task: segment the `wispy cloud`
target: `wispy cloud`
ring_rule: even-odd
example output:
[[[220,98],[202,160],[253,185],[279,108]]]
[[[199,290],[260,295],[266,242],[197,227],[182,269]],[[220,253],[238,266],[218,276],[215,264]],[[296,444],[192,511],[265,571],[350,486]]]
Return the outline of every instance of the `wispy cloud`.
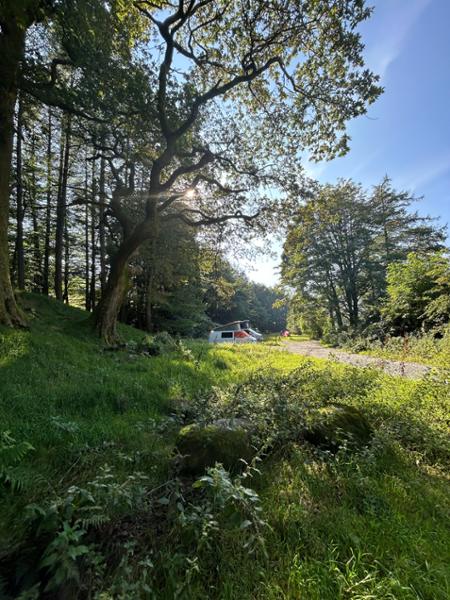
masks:
[[[383,148],[379,148],[374,151],[366,154],[364,159],[358,162],[355,162],[354,166],[351,169],[348,176],[351,178],[356,178],[366,174],[368,170],[371,171],[371,169],[375,163],[376,159],[380,157],[383,153]]]
[[[450,174],[450,153],[439,157],[435,157],[432,161],[428,161],[416,166],[408,173],[399,178],[398,181],[401,187],[414,191],[419,190],[436,179],[448,173]]]
[[[320,177],[324,172],[327,167],[327,162],[325,161],[317,163],[309,160],[305,160],[302,165],[306,176],[312,179],[316,179]]]
[[[431,2],[433,0],[401,0],[395,2],[391,0],[387,5],[389,8],[382,16],[381,22],[379,26],[379,36],[380,42],[367,49],[367,61],[371,68],[383,78],[386,74],[389,67],[401,53],[407,40],[409,33],[423,12]]]

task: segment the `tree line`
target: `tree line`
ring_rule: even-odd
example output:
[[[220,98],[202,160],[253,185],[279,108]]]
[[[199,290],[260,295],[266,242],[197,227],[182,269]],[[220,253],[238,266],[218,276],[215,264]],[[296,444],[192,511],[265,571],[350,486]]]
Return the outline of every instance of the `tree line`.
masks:
[[[182,254],[194,242],[196,254],[199,236],[225,229],[235,245],[249,242],[252,237],[279,225],[286,199],[303,185],[299,160],[300,152],[307,148],[315,158],[329,158],[348,151],[345,121],[364,113],[381,92],[375,74],[364,68],[361,39],[356,27],[372,13],[360,0],[276,3],[216,0],[136,1],[112,0],[0,0],[0,324],[26,325],[11,284],[48,293],[68,302],[76,287],[88,309],[93,310],[96,330],[107,343],[116,340],[116,319],[127,312],[137,322],[155,319],[156,296],[167,286],[161,283],[163,269],[168,274],[175,233]],[[182,262],[177,258],[172,273],[180,282],[193,274],[180,272]]]
[[[282,260],[282,277],[290,298],[289,325],[319,338],[345,331],[353,335],[382,328],[396,335],[449,321],[448,299],[449,263],[445,253],[446,229],[428,217],[421,216],[412,208],[418,199],[403,191],[395,190],[390,179],[386,177],[370,191],[350,180],[341,180],[335,185],[318,186],[309,198],[299,205],[289,227]],[[427,309],[425,298],[434,303]]]

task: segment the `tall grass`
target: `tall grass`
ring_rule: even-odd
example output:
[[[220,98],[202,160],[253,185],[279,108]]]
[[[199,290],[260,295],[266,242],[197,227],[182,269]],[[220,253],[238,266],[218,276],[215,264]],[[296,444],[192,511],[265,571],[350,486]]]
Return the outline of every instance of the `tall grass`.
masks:
[[[450,368],[450,329],[447,328],[443,333],[439,331],[439,335],[434,332],[423,334],[416,334],[405,337],[389,337],[384,342],[376,341],[360,345],[368,354],[376,357],[390,359],[422,363],[437,367]]]

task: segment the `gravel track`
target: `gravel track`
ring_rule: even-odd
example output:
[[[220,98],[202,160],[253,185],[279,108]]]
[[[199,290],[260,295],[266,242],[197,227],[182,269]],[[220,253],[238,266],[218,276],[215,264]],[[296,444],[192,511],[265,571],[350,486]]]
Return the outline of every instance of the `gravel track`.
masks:
[[[291,341],[287,341],[283,344],[289,352],[293,353],[317,358],[330,359],[360,367],[370,367],[380,369],[391,375],[404,377],[410,379],[418,379],[423,377],[430,371],[430,367],[417,363],[397,361],[377,358],[359,354],[353,354],[336,349],[323,347],[319,342],[310,340],[299,342]]]

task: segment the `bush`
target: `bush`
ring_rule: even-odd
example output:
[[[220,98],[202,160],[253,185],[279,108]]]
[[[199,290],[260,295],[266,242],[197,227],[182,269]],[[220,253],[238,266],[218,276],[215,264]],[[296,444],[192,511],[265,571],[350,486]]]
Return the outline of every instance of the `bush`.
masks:
[[[162,332],[158,333],[153,337],[149,346],[151,352],[155,355],[162,355],[174,352],[176,352],[178,348],[176,339],[171,336],[168,332]]]
[[[379,339],[373,339],[365,343],[365,349],[377,357],[398,360],[409,360],[417,362],[425,362],[435,366],[447,368],[450,364],[450,327],[436,328],[427,333],[415,334],[403,337],[397,336],[386,336],[383,340]]]
[[[161,332],[152,337],[147,336],[139,346],[139,352],[146,353],[152,356],[159,356],[175,352],[178,350],[177,341],[167,332]]]
[[[188,470],[191,459],[193,472],[197,472],[220,461],[229,468],[237,456],[246,459],[254,454],[245,452],[245,445],[250,444],[260,456],[286,447],[290,444],[305,439],[304,433],[321,421],[327,421],[329,439],[338,448],[341,438],[348,441],[353,434],[357,442],[366,443],[370,427],[362,414],[348,405],[362,402],[378,383],[378,373],[355,369],[344,377],[329,370],[318,370],[310,362],[287,375],[268,372],[254,374],[245,383],[222,390],[215,390],[207,397],[190,404],[197,413],[197,420],[202,419],[203,425],[196,424],[181,431],[177,445],[180,454],[189,454],[192,458],[187,460],[185,466]],[[217,424],[233,421],[242,429],[242,439],[231,439],[235,432],[217,431]],[[230,455],[221,438],[223,434],[234,446]],[[325,414],[330,416],[329,420],[323,418]],[[244,447],[240,445],[245,441]]]

